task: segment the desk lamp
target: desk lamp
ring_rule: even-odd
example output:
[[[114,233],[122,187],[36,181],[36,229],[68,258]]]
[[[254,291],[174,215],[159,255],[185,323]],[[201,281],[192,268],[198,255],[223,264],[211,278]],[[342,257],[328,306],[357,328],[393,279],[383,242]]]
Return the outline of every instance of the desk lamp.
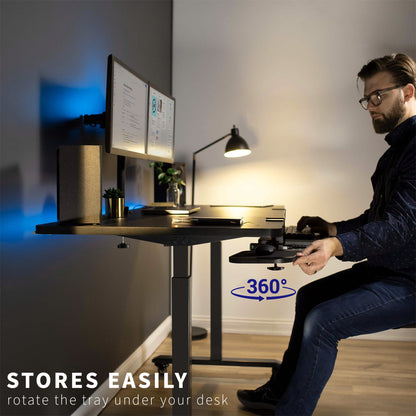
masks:
[[[196,159],[196,155],[202,151],[221,141],[230,136],[231,136],[229,140],[226,145],[224,156],[230,158],[246,156],[250,154],[251,152],[247,143],[239,134],[239,131],[234,124],[231,132],[198,150],[193,153],[192,183],[192,205],[194,205],[195,176]]]
[[[229,158],[236,157],[240,157],[245,156],[250,154],[251,152],[247,143],[239,134],[239,131],[234,124],[231,132],[209,144],[198,150],[193,153],[192,181],[192,205],[194,205],[195,176],[196,160],[196,155],[204,150],[221,141],[231,136],[229,140],[226,145],[224,156]],[[196,327],[192,327],[192,340],[205,338],[207,336],[207,332],[204,328]],[[191,269],[192,267],[192,250],[191,252]]]

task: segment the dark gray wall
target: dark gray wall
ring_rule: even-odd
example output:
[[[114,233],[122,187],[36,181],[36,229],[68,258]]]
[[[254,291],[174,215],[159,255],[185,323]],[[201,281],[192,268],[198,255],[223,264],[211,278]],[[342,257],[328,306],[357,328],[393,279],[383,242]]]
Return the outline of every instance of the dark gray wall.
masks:
[[[100,383],[129,356],[169,314],[169,248],[130,239],[131,249],[117,250],[118,237],[38,236],[33,234],[36,223],[56,221],[56,147],[61,144],[104,143],[103,130],[82,127],[79,122],[79,115],[99,113],[105,110],[106,55],[113,53],[145,77],[169,92],[171,88],[171,1],[87,1],[2,1],[1,6],[1,266],[1,357],[2,415],[17,414],[69,414],[78,406],[46,408],[42,406],[8,407],[5,402],[8,396],[52,396],[57,393],[80,398],[83,393],[88,396],[92,393],[89,389],[52,391],[31,389],[18,391],[5,388],[6,376],[9,372],[97,372]],[[147,161],[129,161],[129,203],[147,203],[153,198],[153,177]],[[104,159],[105,176],[103,184],[115,185],[115,158],[107,155]]]

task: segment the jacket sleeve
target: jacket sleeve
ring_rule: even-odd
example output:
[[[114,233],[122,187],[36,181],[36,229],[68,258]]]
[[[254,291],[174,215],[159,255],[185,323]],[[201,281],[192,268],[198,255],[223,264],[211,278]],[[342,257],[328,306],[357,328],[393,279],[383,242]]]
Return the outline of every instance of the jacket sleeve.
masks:
[[[368,217],[369,209],[367,209],[364,213],[357,217],[352,219],[343,221],[335,222],[334,224],[336,225],[337,229],[337,235],[342,234],[353,230],[367,223],[368,221]]]

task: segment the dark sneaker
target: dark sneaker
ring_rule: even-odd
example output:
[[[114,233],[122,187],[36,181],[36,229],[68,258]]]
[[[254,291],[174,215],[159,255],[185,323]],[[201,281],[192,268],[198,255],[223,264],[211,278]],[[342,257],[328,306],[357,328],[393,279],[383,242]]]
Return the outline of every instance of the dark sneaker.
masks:
[[[268,386],[262,386],[254,390],[238,390],[237,393],[238,398],[242,404],[246,407],[250,409],[263,410],[273,410],[277,407],[278,397],[274,396],[272,392]]]
[[[272,387],[272,377],[268,382],[254,390],[237,390],[237,396],[241,403],[248,408],[252,409],[265,410],[274,410],[276,406],[278,401],[278,397],[273,393]]]

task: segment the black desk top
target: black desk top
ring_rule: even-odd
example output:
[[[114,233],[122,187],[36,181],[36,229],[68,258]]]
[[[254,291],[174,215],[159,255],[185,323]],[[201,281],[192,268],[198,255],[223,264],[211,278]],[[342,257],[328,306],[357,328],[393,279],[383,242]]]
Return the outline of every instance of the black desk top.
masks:
[[[192,245],[243,237],[281,237],[284,225],[285,211],[284,207],[280,206],[254,208],[250,207],[221,207],[201,206],[201,210],[189,216],[189,218],[202,217],[213,217],[224,218],[244,217],[244,222],[242,226],[194,225],[177,225],[171,223],[173,219],[184,218],[188,216],[166,215],[143,215],[139,210],[131,211],[127,218],[113,219],[103,219],[101,224],[91,225],[79,225],[60,223],[59,222],[36,225],[36,234],[98,235],[112,235],[123,236],[168,245]],[[266,218],[282,219],[275,221],[266,221]]]

